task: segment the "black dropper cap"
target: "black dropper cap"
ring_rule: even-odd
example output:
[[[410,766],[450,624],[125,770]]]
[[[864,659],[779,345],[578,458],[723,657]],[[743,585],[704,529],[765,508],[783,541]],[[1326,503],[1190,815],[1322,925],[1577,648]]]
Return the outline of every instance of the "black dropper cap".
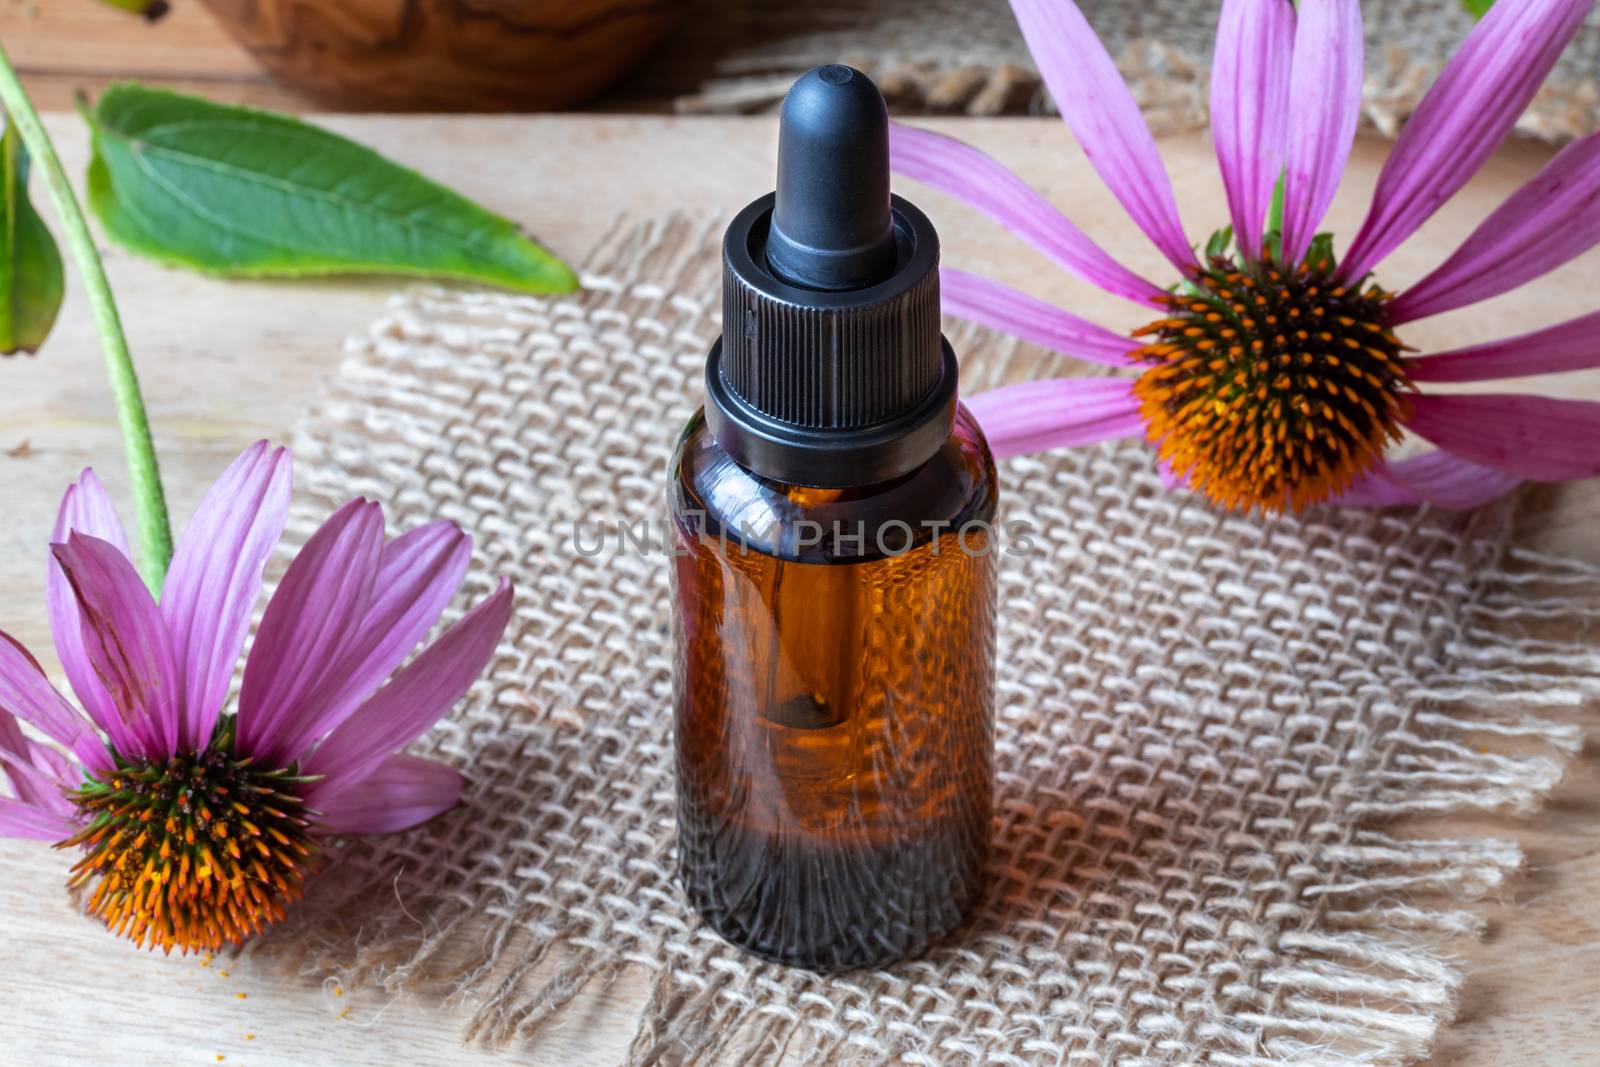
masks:
[[[888,117],[883,99],[868,77],[848,66],[832,65],[810,70],[793,85],[781,109],[777,191],[750,204],[730,224],[724,242],[724,331],[707,361],[707,420],[714,437],[735,461],[758,475],[797,485],[840,487],[870,484],[902,475],[927,461],[946,441],[953,425],[957,377],[955,357],[940,335],[937,234],[924,214],[889,191]]]

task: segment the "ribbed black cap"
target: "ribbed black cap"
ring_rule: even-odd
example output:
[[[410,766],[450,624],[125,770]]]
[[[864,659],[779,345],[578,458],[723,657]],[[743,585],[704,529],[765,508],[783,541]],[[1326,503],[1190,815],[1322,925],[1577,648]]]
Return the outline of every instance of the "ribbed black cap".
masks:
[[[953,425],[957,376],[954,356],[940,335],[937,234],[924,214],[888,191],[887,113],[870,79],[846,66],[821,67],[802,77],[787,96],[781,118],[778,190],[750,204],[731,222],[724,241],[723,334],[707,361],[707,423],[722,449],[754,473],[793,484],[844,487],[891,479],[922,464],[944,443]]]

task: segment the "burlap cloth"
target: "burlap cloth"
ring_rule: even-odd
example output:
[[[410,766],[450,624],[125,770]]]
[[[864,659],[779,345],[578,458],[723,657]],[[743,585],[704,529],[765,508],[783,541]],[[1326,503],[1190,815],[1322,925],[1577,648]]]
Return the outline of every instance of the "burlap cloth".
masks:
[[[633,92],[675,97],[682,111],[747,111],[773,106],[798,73],[824,62],[848,61],[873,74],[897,110],[913,112],[1023,113],[1048,109],[1048,102],[1007,0],[805,0],[783,4],[768,0],[689,0],[689,16],[634,80]],[[1205,125],[1210,59],[1220,0],[1079,0],[1082,9],[1120,64],[1157,132],[1175,132]],[[1458,0],[1363,0],[1367,47],[1366,110],[1369,125],[1390,137],[1474,24]],[[1518,129],[1554,141],[1582,135],[1600,126],[1600,12],[1596,12],[1567,51]]]
[[[456,763],[470,780],[462,806],[416,832],[350,841],[266,948],[305,973],[435,994],[456,1004],[475,1039],[533,1041],[585,987],[642,967],[651,982],[629,1063],[658,1063],[1155,1064],[1403,1063],[1425,1054],[1463,979],[1447,960],[1450,942],[1479,928],[1466,902],[1502,887],[1521,859],[1515,843],[1411,834],[1395,821],[1473,809],[1530,811],[1557,780],[1580,738],[1537,712],[1593,696],[1600,662],[1562,621],[1594,608],[1600,572],[1507,547],[1508,505],[1471,513],[1332,511],[1270,522],[1218,514],[1190,496],[1163,492],[1141,445],[1075,450],[1003,464],[1003,515],[1040,530],[1035,553],[1003,563],[998,688],[998,797],[991,890],[969,928],[922,959],[879,972],[824,978],[759,962],[727,946],[697,922],[674,888],[667,559],[627,549],[586,557],[572,550],[572,522],[640,523],[663,518],[665,467],[679,429],[698,401],[705,348],[718,330],[716,227],[675,221],[615,232],[590,258],[583,294],[554,301],[423,288],[403,297],[351,350],[324,403],[299,432],[295,540],[352,494],[383,500],[395,529],[449,516],[476,536],[472,598],[503,574],[517,582],[517,613],[485,681],[421,746]],[[1056,357],[969,331],[956,332],[967,389],[1053,370]]]

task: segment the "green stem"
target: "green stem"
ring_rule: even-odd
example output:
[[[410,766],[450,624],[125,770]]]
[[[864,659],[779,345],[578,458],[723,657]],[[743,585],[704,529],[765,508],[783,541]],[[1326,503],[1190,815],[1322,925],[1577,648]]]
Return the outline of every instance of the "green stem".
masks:
[[[141,573],[152,593],[158,594],[172,555],[173,542],[154,445],[135,370],[104,268],[78,201],[51,143],[4,50],[0,46],[0,100],[45,181],[82,279],[100,339],[122,434],[136,511]]]

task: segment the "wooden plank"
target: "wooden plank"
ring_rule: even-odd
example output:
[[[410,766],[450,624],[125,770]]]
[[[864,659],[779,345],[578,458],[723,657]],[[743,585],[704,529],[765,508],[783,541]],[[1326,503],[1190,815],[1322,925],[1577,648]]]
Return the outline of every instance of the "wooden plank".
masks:
[[[96,0],[0,0],[0,38],[18,69],[70,72],[133,73],[241,78],[259,73],[259,68],[230,37],[204,4],[194,0],[173,4],[168,14],[154,23]]]
[[[281,977],[264,962],[202,965],[133,951],[73,912],[60,889],[66,858],[34,843],[0,841],[0,1060],[29,1065],[214,1063],[237,1064],[465,1064],[507,1057],[459,1042],[462,1015],[419,998],[336,992]],[[107,258],[144,379],[176,517],[185,517],[222,463],[255,436],[283,437],[340,360],[340,341],[381,314],[390,282],[232,283],[158,268],[113,248]],[[326,122],[520,220],[560,253],[577,259],[622,207],[643,218],[679,209],[725,216],[771,183],[773,132],[768,120],[327,117]],[[1459,1024],[1446,1031],[1436,1064],[1462,1067],[1590,1062],[1600,1027],[1600,932],[1591,903],[1600,872],[1600,760],[1591,744],[1548,810],[1535,820],[1449,821],[1431,832],[1515,835],[1528,850],[1532,873],[1490,910],[1491,940],[1459,947],[1470,975]],[[0,458],[0,496],[9,512],[0,532],[0,624],[48,659],[49,646],[41,598],[42,553],[60,491],[85,464],[95,464],[119,502],[126,503],[126,483],[95,342],[75,280],[61,326],[38,358],[0,363],[0,452],[28,445],[23,458]],[[1128,223],[1055,122],[1011,121],[934,124],[976,142],[1030,177],[1113,253],[1154,278],[1166,277],[1161,259]],[[1138,324],[1138,310],[1074,281],[975,214],[938,196],[913,192],[942,228],[947,262],[996,276],[1120,329]],[[1524,294],[1407,330],[1406,340],[1427,347],[1529,329],[1593,309],[1600,286],[1600,254],[1590,254]],[[556,1065],[616,1063],[627,1042],[645,984],[632,974],[606,990],[589,992],[539,1045],[515,1053],[516,1062]],[[1390,286],[1409,284],[1547,157],[1540,149],[1518,146],[1504,153],[1383,271]],[[1531,493],[1521,521],[1529,544],[1599,560],[1600,487],[1574,484]],[[1212,152],[1201,138],[1164,144],[1192,235],[1222,221]],[[1329,225],[1347,235],[1357,224],[1386,146],[1361,144]],[[50,117],[71,172],[81,174],[86,149],[82,124],[73,116]],[[1600,396],[1600,374],[1542,380],[1528,387],[1565,395]]]
[[[115,81],[132,79],[226,102],[297,112],[326,111],[328,104],[275,79],[233,36],[201,0],[177,0],[164,18],[152,23],[94,0],[0,0],[0,38],[37,107],[47,110],[68,110],[79,92],[94,96]],[[647,83],[608,91],[592,106],[618,112],[670,112],[674,95],[684,91],[679,83]],[[704,74],[704,59],[695,66]]]
[[[94,95],[115,80],[134,79],[207,96],[220,101],[301,111],[313,108],[308,98],[275,82],[198,0],[179,0],[164,18],[152,23],[94,0],[0,0],[0,38],[37,108],[53,110],[70,110],[78,90]]]

